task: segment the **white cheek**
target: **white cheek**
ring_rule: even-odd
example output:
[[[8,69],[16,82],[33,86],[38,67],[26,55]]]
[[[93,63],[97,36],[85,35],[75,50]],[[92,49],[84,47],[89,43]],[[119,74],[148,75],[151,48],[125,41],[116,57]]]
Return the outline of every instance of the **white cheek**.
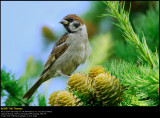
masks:
[[[73,24],[74,23],[70,23],[69,28],[72,32],[73,31],[76,29]]]

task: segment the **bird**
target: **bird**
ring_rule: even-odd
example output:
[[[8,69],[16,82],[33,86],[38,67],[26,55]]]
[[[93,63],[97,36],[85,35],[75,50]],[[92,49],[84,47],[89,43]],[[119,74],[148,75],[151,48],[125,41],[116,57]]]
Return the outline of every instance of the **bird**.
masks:
[[[85,24],[81,18],[75,14],[70,14],[66,16],[58,23],[61,23],[64,27],[66,31],[55,43],[49,56],[45,64],[41,74],[39,78],[31,88],[24,94],[23,99],[27,99],[29,100],[42,83],[43,83],[52,78],[59,76],[63,76],[68,77],[75,71],[78,66],[85,63],[89,55],[90,49],[90,47],[88,37],[87,28]]]

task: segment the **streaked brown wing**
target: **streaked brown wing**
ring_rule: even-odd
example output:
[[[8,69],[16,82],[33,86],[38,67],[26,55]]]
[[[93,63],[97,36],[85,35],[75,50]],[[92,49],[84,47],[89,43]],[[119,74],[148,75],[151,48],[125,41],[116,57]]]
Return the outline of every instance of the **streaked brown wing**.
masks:
[[[52,50],[52,51],[48,58],[43,70],[41,75],[43,75],[54,63],[66,50],[68,47],[66,43],[67,37],[68,37],[67,34],[64,34],[56,43]]]

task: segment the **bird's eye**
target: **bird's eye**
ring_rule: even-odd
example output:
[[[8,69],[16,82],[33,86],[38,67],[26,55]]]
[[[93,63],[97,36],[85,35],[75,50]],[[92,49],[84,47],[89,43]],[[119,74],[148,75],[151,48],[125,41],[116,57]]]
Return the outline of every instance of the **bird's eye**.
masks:
[[[73,20],[73,18],[68,18],[67,20],[68,22],[72,22]]]

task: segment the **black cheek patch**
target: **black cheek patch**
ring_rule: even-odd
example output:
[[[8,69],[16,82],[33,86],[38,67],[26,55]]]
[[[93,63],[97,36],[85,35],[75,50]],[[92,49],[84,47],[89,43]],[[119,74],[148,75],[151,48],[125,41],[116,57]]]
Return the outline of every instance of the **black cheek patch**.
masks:
[[[73,23],[76,28],[77,28],[81,25],[80,24],[79,22],[74,22],[76,23]]]

